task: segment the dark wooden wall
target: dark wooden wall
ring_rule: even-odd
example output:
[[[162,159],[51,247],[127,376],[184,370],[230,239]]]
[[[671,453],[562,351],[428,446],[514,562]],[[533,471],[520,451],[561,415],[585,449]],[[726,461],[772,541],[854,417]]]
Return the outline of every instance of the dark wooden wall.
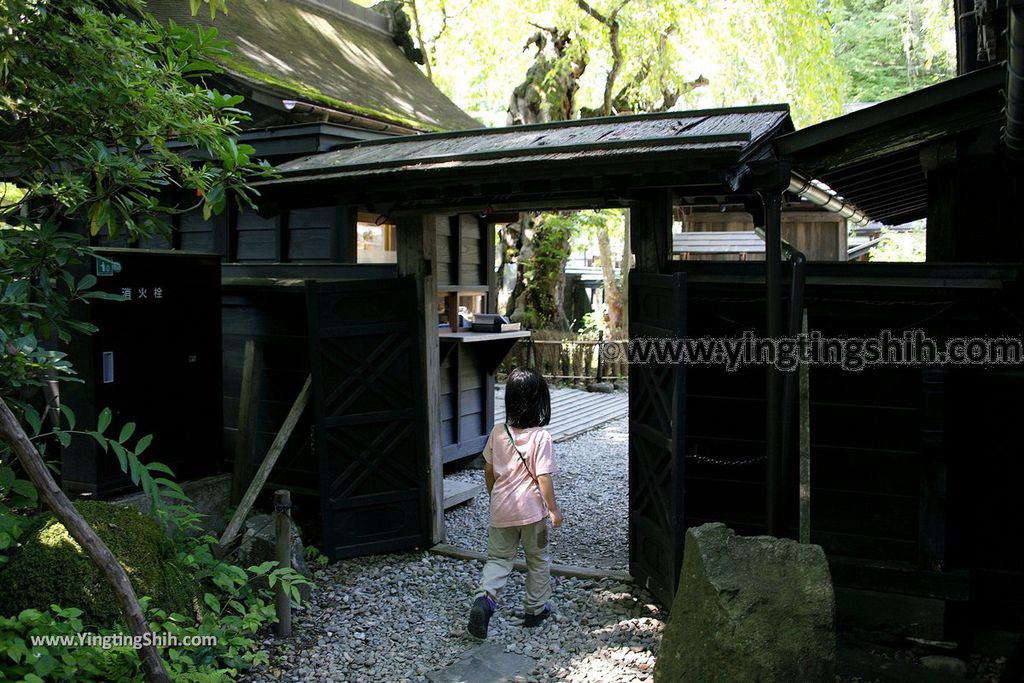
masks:
[[[230,205],[224,212],[205,221],[200,211],[195,210],[167,219],[172,229],[168,235],[154,237],[144,242],[130,244],[122,235],[113,240],[102,236],[95,240],[98,245],[157,249],[173,249],[183,251],[218,254],[228,263],[355,263],[356,212],[346,207],[319,207],[289,210],[271,218],[264,218],[252,210],[242,211]]]
[[[1024,526],[1024,511],[1018,490],[1022,472],[1020,412],[1022,371],[1017,367],[879,366],[855,370],[813,365],[810,370],[811,536],[828,554],[840,595],[840,619],[850,602],[845,589],[916,596],[936,601],[950,638],[966,626],[962,616],[968,608],[978,625],[1003,628],[1024,628],[1024,552],[1015,540]],[[906,329],[923,329],[930,337],[1023,335],[1023,308],[1017,271],[918,264],[810,264],[805,302],[811,330],[838,337],[871,337],[888,328],[898,336]],[[685,479],[684,503],[686,526],[721,520],[743,534],[764,533],[765,366],[745,367],[729,373],[720,365],[690,365],[686,370]],[[689,337],[739,337],[746,329],[764,335],[763,265],[677,262],[672,267],[687,274],[686,323]],[[795,468],[789,471],[789,535],[797,534]],[[788,456],[796,463],[795,438]]]
[[[223,450],[225,461],[234,464],[245,344],[250,339],[259,343],[262,359],[257,385],[258,399],[255,421],[254,453],[266,453],[310,371],[306,289],[302,283],[280,284],[229,283],[223,286],[222,305],[223,404],[224,426]],[[297,492],[318,495],[319,468],[311,444],[311,425],[308,413],[303,416],[274,469],[268,486],[281,486]],[[393,265],[339,265],[331,266],[334,279],[365,279],[398,277]]]

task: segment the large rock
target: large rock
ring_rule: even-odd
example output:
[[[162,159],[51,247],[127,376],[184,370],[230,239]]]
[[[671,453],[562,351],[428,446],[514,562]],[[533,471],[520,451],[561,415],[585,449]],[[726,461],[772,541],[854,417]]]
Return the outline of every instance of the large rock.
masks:
[[[740,537],[724,525],[717,522],[688,530],[679,584],[654,671],[657,683],[731,681],[790,682],[835,681],[836,652],[834,595],[825,555],[820,547],[766,536]]]

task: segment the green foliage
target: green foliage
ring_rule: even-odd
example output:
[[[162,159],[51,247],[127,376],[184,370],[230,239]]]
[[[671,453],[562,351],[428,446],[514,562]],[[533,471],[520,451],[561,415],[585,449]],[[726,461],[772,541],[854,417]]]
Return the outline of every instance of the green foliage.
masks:
[[[137,658],[123,648],[107,650],[85,643],[78,645],[79,635],[87,628],[81,617],[82,611],[75,608],[62,608],[53,604],[48,610],[27,609],[11,617],[0,617],[0,680],[46,681],[107,680],[129,680],[116,677],[118,673],[134,669],[130,661]],[[66,645],[33,644],[32,639],[41,637],[61,639]]]
[[[9,549],[17,544],[30,525],[26,513],[37,506],[37,493],[31,482],[18,478],[13,468],[9,466],[0,465],[0,571],[7,562]]]
[[[834,57],[828,4],[812,0],[648,0],[642,1],[594,0],[589,4],[607,17],[618,5],[622,64],[615,91],[633,112],[663,108],[667,93],[679,95],[676,108],[699,108],[790,101],[795,119],[802,126],[839,114],[841,74]],[[575,98],[579,108],[599,109],[613,57],[608,42],[608,28],[583,11],[576,0],[545,2],[538,0],[419,0],[418,13],[436,84],[450,97],[473,115],[492,124],[504,124],[509,97],[533,63],[533,50],[523,51],[525,40],[541,26],[568,31],[575,46],[566,59],[585,55],[588,63]],[[707,79],[707,85],[692,87],[700,75]],[[503,30],[492,30],[498,20]],[[555,68],[547,77],[556,79]]]
[[[245,569],[215,560],[209,552],[211,539],[202,539],[181,555],[182,561],[188,561],[207,589],[196,608],[202,616],[199,620],[181,613],[146,607],[154,641],[161,645],[173,680],[180,682],[230,681],[244,670],[267,662],[267,654],[256,649],[255,633],[276,621],[272,590],[265,585],[283,583],[295,603],[299,602],[298,585],[307,581],[290,569],[281,569],[271,562]],[[28,609],[8,618],[0,617],[0,681],[128,681],[143,678],[135,650],[127,646],[103,648],[94,640],[79,641],[79,637],[87,631],[98,638],[126,638],[124,631],[108,628],[95,629],[82,619],[82,610],[51,605],[49,610]],[[47,643],[33,643],[33,637],[56,638]]]
[[[84,233],[126,234],[132,240],[167,231],[164,215],[187,208],[177,206],[180,196],[191,195],[207,217],[224,209],[230,196],[241,205],[252,205],[248,180],[267,173],[267,167],[251,159],[252,149],[231,139],[247,113],[237,108],[242,98],[205,88],[199,79],[216,71],[212,58],[227,52],[214,29],[162,26],[144,17],[140,2],[7,0],[0,16],[0,145],[3,149],[4,200],[0,209],[0,376],[0,392],[4,395],[43,382],[48,375],[67,376],[73,371],[53,342],[69,343],[75,335],[93,333],[93,326],[75,319],[70,308],[77,302],[112,297],[93,291],[95,277],[74,272],[90,252]],[[199,159],[181,154],[188,149],[199,150]],[[15,181],[18,192],[5,191]]]
[[[160,643],[174,681],[220,681],[234,678],[243,670],[267,662],[267,655],[256,648],[255,633],[276,621],[273,590],[280,583],[296,605],[300,604],[299,586],[310,582],[290,568],[279,568],[275,562],[244,568],[217,559],[213,551],[217,540],[208,535],[177,534],[173,543],[161,534],[159,542],[150,534],[160,528],[149,520],[145,535],[164,549],[170,543],[172,552],[164,567],[168,583],[181,587],[183,600],[173,608],[159,605],[155,595],[142,598],[153,633]],[[126,636],[119,626],[97,628],[84,610],[51,605],[50,611],[29,608],[10,618],[0,618],[0,680],[35,680],[31,679],[87,681],[135,680],[143,677],[135,651],[127,647],[104,649],[71,641],[44,645],[31,643],[31,636],[68,636],[75,637],[87,630],[99,636]],[[199,519],[186,495],[172,510],[176,529],[197,532]],[[122,522],[114,521],[116,528],[89,520],[117,554],[117,547],[105,534],[133,535]],[[70,604],[80,604],[85,588],[95,584],[77,582],[73,577],[64,593]],[[129,508],[119,508],[117,514],[139,514]],[[7,573],[0,575],[0,591],[7,579]],[[97,502],[78,505],[112,507]],[[196,638],[212,639],[196,645]],[[6,609],[8,603],[5,596],[0,598]],[[130,571],[134,584],[137,571]]]
[[[926,230],[920,226],[912,230],[906,231],[894,231],[885,229],[881,231],[882,242],[869,251],[869,260],[873,262],[924,262],[926,255]]]
[[[956,66],[952,3],[945,0],[834,0],[836,54],[839,64],[846,75],[844,93],[847,102],[871,102],[885,100],[954,77]]]
[[[316,546],[310,545],[304,546],[304,556],[307,562],[308,562],[322,568],[327,566],[329,560]]]
[[[35,520],[25,535],[21,546],[0,571],[0,602],[8,612],[16,613],[28,608],[45,609],[49,604],[74,605],[83,611],[82,618],[89,627],[110,627],[121,617],[111,589],[98,569],[61,523],[48,513]],[[184,570],[177,562],[174,545],[155,522],[136,509],[95,501],[76,502],[74,506],[125,567],[137,594],[151,596],[153,604],[174,611],[187,613],[191,602],[190,583]]]

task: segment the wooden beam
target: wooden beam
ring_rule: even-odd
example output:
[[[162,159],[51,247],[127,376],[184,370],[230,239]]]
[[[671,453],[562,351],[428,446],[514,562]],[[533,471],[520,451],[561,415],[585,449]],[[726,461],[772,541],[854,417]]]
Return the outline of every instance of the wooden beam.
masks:
[[[311,376],[307,376],[306,380],[261,464],[219,541],[219,548],[222,553],[231,545],[241,529],[247,516],[268,478],[277,460],[282,452],[309,402],[311,390]]]
[[[611,579],[626,583],[633,583],[633,578],[628,572],[619,570],[609,570],[552,563],[550,568],[551,574],[575,578],[592,579]],[[439,543],[430,549],[433,553],[458,559],[487,561],[487,553],[442,543]],[[527,567],[524,561],[516,560],[513,567],[516,571],[525,572]]]
[[[430,495],[431,539],[435,543],[444,541],[443,472],[440,426],[440,354],[438,337],[436,267],[436,239],[439,227],[449,220],[445,215],[427,215],[415,217],[401,217],[397,223],[397,264],[399,275],[413,277],[416,282],[418,321],[422,329],[420,354],[423,376],[423,401],[426,406],[427,468],[423,475],[427,477]]]
[[[239,397],[239,406],[230,500],[232,504],[239,504],[251,478],[254,455],[254,444],[258,414],[260,377],[262,373],[262,344],[250,338],[245,344],[241,387]]]

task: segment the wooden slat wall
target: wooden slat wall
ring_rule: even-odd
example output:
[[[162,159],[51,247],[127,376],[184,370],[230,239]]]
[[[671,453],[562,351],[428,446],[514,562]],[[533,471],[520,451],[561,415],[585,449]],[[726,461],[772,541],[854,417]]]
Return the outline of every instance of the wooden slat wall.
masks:
[[[1000,628],[1024,628],[1024,551],[1017,539],[1024,520],[1018,489],[1024,470],[1019,453],[1024,430],[1018,417],[1024,406],[1024,373],[1017,368],[968,366],[936,370],[912,366],[874,366],[855,371],[817,364],[810,369],[811,424],[811,535],[833,561],[848,558],[919,570],[919,579],[949,577],[948,572],[970,570],[971,611],[977,622]],[[883,330],[923,329],[930,338],[1022,335],[1022,302],[1018,290],[961,288],[952,279],[899,286],[808,284],[806,299],[810,327],[828,337],[873,337]],[[689,365],[687,371],[685,453],[729,461],[757,458],[764,455],[764,366],[745,367],[731,373],[722,366]],[[685,513],[687,526],[719,520],[746,534],[764,533],[764,461],[749,465],[715,465],[691,457],[686,460]],[[739,337],[747,329],[763,335],[764,297],[761,283],[715,283],[689,280],[686,310],[688,337]],[[791,535],[795,535],[797,492],[790,491]]]
[[[226,255],[224,248],[228,217],[228,213],[224,212],[217,216],[212,216],[207,222],[198,210],[180,215],[178,228],[179,236],[179,248],[184,251],[190,251]]]
[[[782,237],[803,252],[809,261],[845,261],[847,252],[847,229],[845,220],[830,212],[806,211],[783,212]],[[743,212],[709,212],[688,214],[684,223],[684,231],[691,232],[720,231],[753,231],[754,225],[750,214]],[[704,254],[689,253],[681,256],[683,260],[737,261],[764,261],[764,254]]]
[[[306,308],[304,288],[296,287],[287,291],[273,292],[232,288],[224,292],[222,309],[223,343],[223,367],[224,451],[226,461],[234,459],[244,346],[247,339],[254,339],[263,346],[263,368],[258,382],[259,400],[256,416],[255,454],[265,454],[309,373],[308,341],[306,327]],[[307,413],[300,421],[272,473],[271,480],[274,485],[315,494],[319,477],[317,464],[310,446],[310,419]]]
[[[337,209],[333,207],[308,208],[289,211],[287,237],[288,242],[287,261],[322,262],[331,260],[331,231],[337,227]]]
[[[238,215],[236,223],[236,232],[235,261],[239,262],[252,261],[278,261],[279,232],[282,220],[281,216],[270,218],[263,218],[253,211],[247,211]]]

